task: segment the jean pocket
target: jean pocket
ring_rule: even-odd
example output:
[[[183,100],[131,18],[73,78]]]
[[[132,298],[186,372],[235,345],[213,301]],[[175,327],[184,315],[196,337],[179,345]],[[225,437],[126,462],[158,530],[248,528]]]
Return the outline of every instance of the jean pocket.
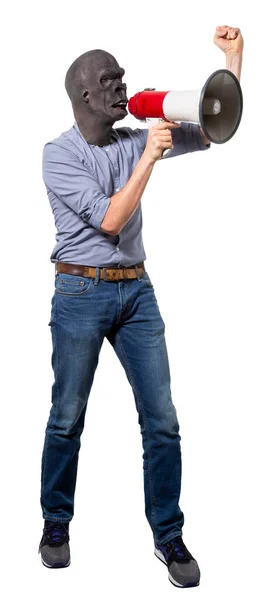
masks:
[[[93,280],[92,278],[84,277],[76,275],[67,274],[61,273],[57,273],[55,280],[55,291],[57,294],[64,295],[77,296],[82,295],[88,292],[92,284]]]

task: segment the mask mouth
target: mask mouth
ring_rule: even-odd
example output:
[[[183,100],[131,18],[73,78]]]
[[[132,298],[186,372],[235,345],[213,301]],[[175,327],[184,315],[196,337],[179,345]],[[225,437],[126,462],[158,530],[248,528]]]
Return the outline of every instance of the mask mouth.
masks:
[[[114,108],[123,109],[125,110],[127,105],[127,101],[125,100],[121,100],[111,106]]]

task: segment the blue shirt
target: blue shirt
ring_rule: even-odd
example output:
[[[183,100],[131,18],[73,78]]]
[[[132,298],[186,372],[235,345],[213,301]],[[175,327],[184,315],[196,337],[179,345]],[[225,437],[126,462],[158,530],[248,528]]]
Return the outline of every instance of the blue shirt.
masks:
[[[46,143],[43,149],[42,174],[57,229],[55,246],[50,257],[51,262],[59,261],[88,266],[117,267],[134,265],[146,259],[142,236],[142,209],[140,201],[134,213],[118,235],[109,235],[101,230],[101,224],[109,206],[111,197],[125,186],[144,151],[147,139],[148,129],[122,127],[112,130],[111,143],[102,147],[88,143],[82,135],[76,121],[73,126],[58,137]],[[182,122],[180,127],[172,130],[174,149],[161,160],[189,152],[208,149],[211,145],[205,146],[198,125]]]

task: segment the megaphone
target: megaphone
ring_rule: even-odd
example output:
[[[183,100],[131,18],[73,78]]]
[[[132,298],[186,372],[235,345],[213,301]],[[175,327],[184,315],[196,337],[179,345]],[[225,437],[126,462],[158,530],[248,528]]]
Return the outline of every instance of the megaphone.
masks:
[[[237,130],[241,120],[243,104],[242,90],[238,79],[232,72],[226,69],[220,69],[211,74],[206,81],[202,89],[189,91],[156,91],[153,87],[137,93],[129,99],[128,106],[129,112],[139,120],[148,121],[153,118],[161,120],[193,122],[201,126],[202,130],[210,141],[219,144],[229,141]]]

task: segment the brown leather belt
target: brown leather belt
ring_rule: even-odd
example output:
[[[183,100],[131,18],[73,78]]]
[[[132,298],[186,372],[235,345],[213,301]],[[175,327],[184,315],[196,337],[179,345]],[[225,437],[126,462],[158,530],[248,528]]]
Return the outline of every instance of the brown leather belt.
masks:
[[[107,281],[111,281],[121,279],[133,279],[138,277],[136,272],[135,265],[134,266],[119,268],[115,267],[99,267],[99,277]],[[60,262],[56,262],[56,272],[77,275],[84,277],[96,278],[96,267],[85,266]],[[142,277],[145,271],[144,262],[140,262],[142,263],[137,264],[139,275]]]

